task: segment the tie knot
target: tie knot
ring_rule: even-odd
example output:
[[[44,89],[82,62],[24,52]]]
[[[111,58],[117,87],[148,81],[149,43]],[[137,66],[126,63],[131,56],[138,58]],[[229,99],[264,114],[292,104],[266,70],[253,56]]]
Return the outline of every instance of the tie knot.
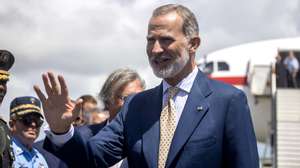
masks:
[[[168,88],[168,99],[171,99],[172,98],[178,93],[179,89],[178,87],[172,87]]]

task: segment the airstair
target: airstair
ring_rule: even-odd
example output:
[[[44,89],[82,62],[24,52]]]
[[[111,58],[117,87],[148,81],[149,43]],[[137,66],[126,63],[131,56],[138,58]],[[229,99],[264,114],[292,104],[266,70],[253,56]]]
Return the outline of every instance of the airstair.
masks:
[[[275,158],[273,162],[276,168],[300,168],[300,89],[283,89],[277,88],[276,90],[274,103],[275,107],[275,113],[273,121],[274,127],[275,128],[274,135],[274,152]]]

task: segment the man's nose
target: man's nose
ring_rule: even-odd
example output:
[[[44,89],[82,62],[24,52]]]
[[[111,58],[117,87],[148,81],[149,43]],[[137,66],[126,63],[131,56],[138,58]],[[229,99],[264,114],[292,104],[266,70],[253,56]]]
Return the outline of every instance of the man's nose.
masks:
[[[0,90],[4,90],[5,86],[2,84],[0,84]]]
[[[36,127],[37,127],[36,121],[31,121],[31,122],[30,126],[35,128]]]
[[[1,96],[4,96],[6,93],[6,86],[1,84],[0,85],[0,92]]]
[[[157,40],[156,40],[153,46],[152,51],[153,54],[159,54],[163,52],[164,50],[159,41]]]

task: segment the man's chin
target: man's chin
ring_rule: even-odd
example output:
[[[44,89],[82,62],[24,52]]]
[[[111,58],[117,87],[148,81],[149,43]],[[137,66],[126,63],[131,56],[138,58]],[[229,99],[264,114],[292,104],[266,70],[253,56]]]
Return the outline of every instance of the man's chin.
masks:
[[[24,136],[29,140],[30,140],[34,141],[37,137],[38,135],[34,133],[28,133]]]
[[[162,78],[163,79],[168,77],[168,74],[164,73],[165,72],[153,70],[154,75],[159,78]]]
[[[174,69],[169,67],[169,68],[162,69],[154,68],[152,66],[153,73],[154,73],[156,77],[165,79],[174,77],[177,74]]]
[[[31,143],[35,143],[34,142],[37,138],[37,136],[29,136],[27,137],[26,137],[28,142],[31,144]]]

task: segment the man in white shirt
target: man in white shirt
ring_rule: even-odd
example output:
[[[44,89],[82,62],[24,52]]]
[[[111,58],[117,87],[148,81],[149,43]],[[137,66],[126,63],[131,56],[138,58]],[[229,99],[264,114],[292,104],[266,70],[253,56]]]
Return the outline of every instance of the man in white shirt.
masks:
[[[290,87],[292,84],[292,87],[296,88],[298,87],[297,80],[297,76],[299,69],[299,63],[296,57],[295,56],[293,51],[290,51],[288,56],[284,59],[284,64],[286,67],[289,73],[288,80],[289,78],[288,82],[290,83]]]

